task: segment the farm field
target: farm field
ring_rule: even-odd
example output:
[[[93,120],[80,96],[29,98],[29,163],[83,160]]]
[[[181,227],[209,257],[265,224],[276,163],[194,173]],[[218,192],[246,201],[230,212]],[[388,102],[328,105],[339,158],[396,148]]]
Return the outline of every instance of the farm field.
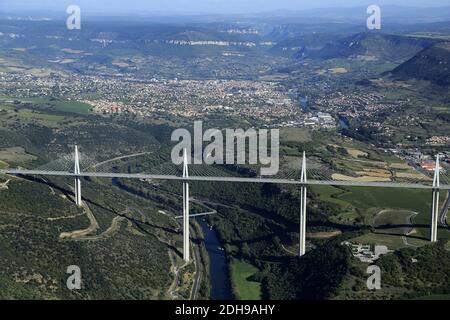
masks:
[[[34,160],[36,159],[36,157],[27,153],[22,147],[10,147],[12,148],[8,148],[0,149],[0,166],[7,166],[9,162],[10,163],[22,163]]]
[[[405,224],[406,216],[410,216],[414,212],[419,213],[411,218],[415,226],[415,236],[427,239],[429,235],[429,218],[431,207],[431,196],[430,192],[425,190],[407,189],[369,188],[340,188],[328,186],[314,186],[311,190],[320,201],[328,202],[339,206],[339,213],[336,218],[340,222],[351,222],[358,217],[362,217],[366,225],[373,225],[374,217],[380,212],[384,210],[389,213],[390,217],[384,215],[383,219],[388,224]],[[439,236],[444,239],[450,239],[450,231],[441,228],[439,231]],[[442,195],[439,200],[442,206],[446,196]],[[403,234],[402,230],[397,230],[393,233],[398,233]],[[378,223],[382,222],[379,217]]]
[[[234,260],[231,264],[231,277],[233,285],[240,299],[245,300],[259,300],[261,297],[261,286],[259,282],[251,281],[248,279],[258,271],[258,269],[252,265],[243,261]]]
[[[31,98],[21,98],[6,96],[0,96],[0,102],[7,102],[9,103],[13,101],[32,104],[36,106],[42,105],[46,105],[52,107],[56,111],[58,111],[85,115],[89,114],[91,107],[89,104],[83,102],[66,100],[56,100],[48,98],[33,97]]]

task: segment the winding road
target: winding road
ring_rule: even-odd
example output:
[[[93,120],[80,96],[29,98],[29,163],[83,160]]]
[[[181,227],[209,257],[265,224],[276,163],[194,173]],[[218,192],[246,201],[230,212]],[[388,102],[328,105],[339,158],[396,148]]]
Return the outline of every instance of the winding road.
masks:
[[[450,189],[447,193],[447,196],[441,211],[440,218],[440,224],[444,226],[448,227],[447,219],[447,215],[450,207]]]

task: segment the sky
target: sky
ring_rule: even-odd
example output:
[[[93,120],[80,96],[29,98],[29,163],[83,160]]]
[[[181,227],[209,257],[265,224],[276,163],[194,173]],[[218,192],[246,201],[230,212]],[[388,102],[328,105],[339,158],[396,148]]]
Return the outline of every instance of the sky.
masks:
[[[9,12],[18,11],[50,10],[54,11],[65,10],[67,6],[72,4],[80,6],[81,10],[87,13],[96,13],[111,14],[165,12],[184,14],[201,13],[252,13],[265,12],[277,10],[288,10],[299,11],[318,8],[367,6],[372,4],[376,4],[380,6],[386,5],[407,6],[450,6],[450,0],[0,0],[0,11]]]

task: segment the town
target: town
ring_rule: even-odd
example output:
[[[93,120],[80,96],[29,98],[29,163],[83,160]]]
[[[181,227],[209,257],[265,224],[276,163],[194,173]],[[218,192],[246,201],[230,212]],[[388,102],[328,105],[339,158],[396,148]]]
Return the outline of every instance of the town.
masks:
[[[155,117],[155,116],[184,118],[188,120],[200,119],[212,115],[220,115],[232,118],[245,120],[251,124],[259,124],[266,127],[291,127],[332,128],[336,127],[336,120],[331,114],[324,112],[306,112],[302,110],[297,101],[293,99],[275,82],[234,80],[156,80],[144,81],[131,78],[74,75],[70,77],[60,74],[53,74],[45,78],[23,73],[0,73],[1,95],[9,96],[13,91],[17,99],[18,94],[24,99],[36,97],[61,98],[82,102],[90,105],[93,113],[104,116],[131,116],[143,119]],[[27,83],[26,88],[20,84]]]

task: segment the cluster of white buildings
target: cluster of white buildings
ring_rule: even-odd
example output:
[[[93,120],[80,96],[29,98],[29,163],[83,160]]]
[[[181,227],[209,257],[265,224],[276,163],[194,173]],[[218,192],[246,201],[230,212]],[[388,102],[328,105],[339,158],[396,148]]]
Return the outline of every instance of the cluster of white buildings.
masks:
[[[341,244],[345,245],[351,249],[353,256],[357,258],[362,262],[368,263],[372,263],[380,258],[381,255],[384,255],[390,252],[394,252],[391,250],[389,250],[387,246],[381,245],[362,244],[358,243],[356,244],[346,241]]]
[[[427,145],[437,145],[435,146],[441,145],[445,145],[450,144],[450,136],[432,136],[432,137],[427,139],[426,142]]]
[[[331,114],[322,112],[318,112],[317,114],[310,115],[305,118],[304,122],[304,126],[314,127],[331,128],[335,127],[336,125],[336,121]]]

